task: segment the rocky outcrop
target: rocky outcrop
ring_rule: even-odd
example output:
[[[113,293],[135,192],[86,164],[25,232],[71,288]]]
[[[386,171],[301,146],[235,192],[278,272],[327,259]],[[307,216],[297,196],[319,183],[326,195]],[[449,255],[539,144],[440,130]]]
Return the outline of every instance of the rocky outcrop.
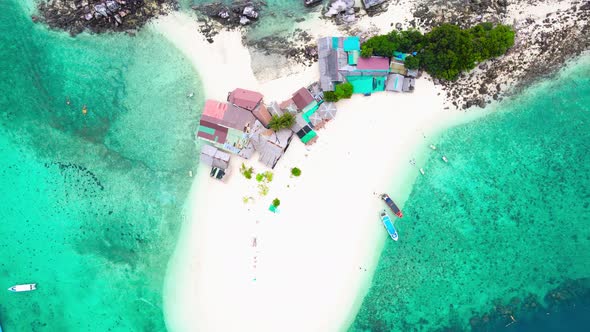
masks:
[[[388,9],[390,2],[390,0],[362,0],[365,10],[369,16],[374,16],[380,14],[384,12]]]
[[[255,49],[268,55],[273,54],[279,54],[296,63],[303,64],[308,66],[317,61],[318,57],[315,41],[309,33],[300,29],[296,29],[290,36],[280,37],[282,36],[271,36],[256,40],[246,42],[246,45]]]
[[[312,7],[321,4],[323,0],[303,0],[303,2],[304,6],[308,7]]]
[[[55,0],[51,1],[47,0],[38,4],[39,16],[32,16],[33,21],[46,23],[49,27],[67,31],[74,35],[86,30],[97,33],[109,31],[129,31],[134,30],[142,26],[150,19],[158,15],[166,13],[177,6],[176,0]]]
[[[252,23],[259,19],[261,9],[266,5],[263,1],[247,1],[237,0],[229,4],[218,2],[210,3],[202,5],[197,5],[192,7],[195,11],[228,27],[244,26]]]
[[[324,16],[327,17],[333,18],[337,24],[341,24],[350,25],[357,21],[357,15],[356,15],[359,11],[359,7],[354,7],[356,1],[352,0],[330,0],[330,1],[324,13]]]
[[[492,22],[510,24],[516,30],[515,44],[505,55],[485,62],[472,71],[461,75],[456,81],[435,81],[435,83],[442,84],[446,93],[447,100],[456,107],[465,109],[474,106],[482,107],[495,100],[500,100],[507,96],[518,92],[540,78],[553,74],[562,67],[564,63],[585,51],[590,50],[590,10],[585,10],[573,0],[570,7],[549,13],[544,17],[532,17],[515,20],[508,18],[508,6],[517,6],[518,10],[524,13],[530,6],[534,6],[538,3],[523,1],[516,4],[509,4],[504,0],[471,0],[467,3],[455,0],[447,1],[423,1],[414,13],[414,20],[409,23],[426,31],[443,23],[451,23],[467,28],[482,22]],[[514,7],[510,11],[515,12]]]

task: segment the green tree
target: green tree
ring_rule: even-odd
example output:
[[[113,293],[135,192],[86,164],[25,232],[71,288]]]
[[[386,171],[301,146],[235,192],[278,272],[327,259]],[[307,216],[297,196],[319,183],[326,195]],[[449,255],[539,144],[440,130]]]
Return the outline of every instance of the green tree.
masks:
[[[334,91],[324,91],[323,94],[323,99],[328,102],[336,102],[340,99],[339,98]]]
[[[420,50],[425,39],[424,35],[420,31],[413,29],[400,32],[400,39],[398,49],[398,51],[406,53],[411,53]]]
[[[272,201],[272,205],[275,207],[281,206],[280,205],[281,203],[279,199],[277,198],[276,198]]]
[[[291,170],[291,174],[296,177],[299,177],[301,174],[301,170],[299,168],[295,167],[294,166]]]
[[[366,58],[373,56],[373,48],[370,47],[364,44],[361,47],[360,56]]]
[[[407,57],[406,58],[404,64],[407,69],[418,69],[420,66],[420,61],[418,57],[414,56],[409,56]]]
[[[458,26],[449,24],[444,24],[433,29],[426,37],[426,44],[419,57],[420,62],[425,70],[435,77],[442,78],[448,80],[455,80],[462,70],[474,69],[478,57],[474,49],[474,45],[468,32],[459,28]]]
[[[393,43],[390,39],[390,35],[382,35],[380,36],[375,36],[370,38],[365,42],[361,48],[362,52],[362,47],[369,48],[373,49],[372,55],[383,56],[390,57],[397,48],[397,44]]]
[[[275,131],[275,132],[280,130],[282,129],[291,128],[295,123],[295,119],[294,115],[288,112],[285,112],[284,114],[280,116],[274,115],[272,116],[270,121],[269,122],[269,128]]]
[[[347,82],[346,83],[342,83],[337,85],[335,89],[335,93],[338,97],[338,99],[349,98],[352,96],[353,91],[353,87],[351,83]]]

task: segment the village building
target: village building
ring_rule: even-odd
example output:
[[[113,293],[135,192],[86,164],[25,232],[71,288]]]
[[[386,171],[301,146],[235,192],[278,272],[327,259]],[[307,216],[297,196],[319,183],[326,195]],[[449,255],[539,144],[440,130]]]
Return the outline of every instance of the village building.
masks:
[[[402,61],[393,59],[391,62],[390,67],[390,72],[394,74],[407,75],[407,69]]]
[[[210,176],[216,178],[220,180],[226,175],[229,167],[230,158],[230,154],[222,151],[210,145],[204,145],[201,150],[200,161],[205,164],[212,167],[211,169]]]
[[[278,117],[282,116],[285,112],[281,109],[280,105],[275,101],[272,101],[267,107],[267,109],[271,115],[271,117],[274,116],[278,116]]]
[[[250,140],[254,148],[259,153],[259,161],[270,168],[274,168],[281,157],[283,156],[291,141],[293,136],[293,131],[289,129],[282,129],[276,132],[270,129],[265,128],[261,123],[257,121],[254,126]]]
[[[258,92],[254,91],[238,88],[229,93],[228,96],[227,101],[231,104],[237,107],[250,111],[255,117],[258,120],[265,126],[268,126],[271,116],[263,102],[263,95]]]
[[[365,95],[370,95],[371,93],[385,90],[385,83],[389,69],[389,58],[385,57],[372,56],[368,58],[359,58],[356,66],[347,67],[346,80],[353,85],[353,93],[361,93]]]
[[[208,141],[217,147],[241,156],[245,158],[249,158],[253,151],[248,148],[249,140],[247,135],[251,130],[256,120],[255,116],[249,111],[233,105],[213,100],[207,100],[200,121],[197,137]]]
[[[413,92],[415,87],[415,79],[410,77],[405,77],[403,82],[402,91],[405,92]]]
[[[385,89],[388,91],[401,92],[403,91],[404,76],[403,76],[399,74],[389,74],[388,77],[386,87]]]
[[[310,122],[303,118],[303,113],[298,113],[295,118],[296,119],[295,123],[291,129],[300,139],[304,144],[309,145],[314,143],[317,139],[317,133],[313,129],[312,125]]]
[[[349,54],[352,54],[350,61],[354,61],[354,53],[359,52],[360,55],[360,40],[357,44],[354,40],[358,41],[358,37],[323,37],[318,40],[318,62],[320,70],[320,86],[323,91],[334,91],[336,84],[344,82],[344,77],[340,70],[349,64]],[[344,50],[345,40],[349,41],[346,43],[348,51]]]
[[[271,168],[274,168],[279,159],[283,156],[292,139],[293,131],[289,129],[283,129],[277,132],[267,128],[273,115],[280,116],[285,112],[276,102],[272,102],[268,107],[263,103],[263,95],[257,92],[238,88],[228,94],[227,102],[221,102],[213,100],[207,100],[201,118],[197,137],[214,145],[203,149],[202,160],[208,164],[220,169],[224,166],[221,161],[216,158],[212,149],[221,149],[235,154],[248,160],[255,152],[259,152],[259,161]],[[305,108],[310,96],[309,91],[307,96],[302,89],[296,93],[296,99],[300,106]],[[286,107],[295,113],[299,109],[291,98]],[[312,104],[316,100],[311,96]]]
[[[314,107],[317,103],[313,95],[306,88],[302,87],[293,94],[291,99],[297,108],[298,111],[303,112],[310,108]]]
[[[286,112],[288,112],[294,115],[298,113],[298,110],[296,105],[292,99],[287,99],[279,104],[280,109]]]
[[[419,73],[420,72],[416,69],[407,69],[407,76],[410,77],[414,78],[418,77]]]

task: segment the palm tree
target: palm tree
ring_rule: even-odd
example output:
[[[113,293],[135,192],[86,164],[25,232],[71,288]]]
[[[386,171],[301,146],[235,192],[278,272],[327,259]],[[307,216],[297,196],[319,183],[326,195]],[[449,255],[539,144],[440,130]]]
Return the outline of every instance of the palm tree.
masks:
[[[273,115],[270,121],[269,122],[269,128],[276,132],[277,131],[288,128],[292,127],[295,123],[295,118],[292,113],[286,112],[281,116]]]

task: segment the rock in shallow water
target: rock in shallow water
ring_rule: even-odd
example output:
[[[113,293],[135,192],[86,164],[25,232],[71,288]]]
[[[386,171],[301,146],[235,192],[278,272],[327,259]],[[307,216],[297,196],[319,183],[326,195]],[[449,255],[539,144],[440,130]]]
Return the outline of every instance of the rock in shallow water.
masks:
[[[93,32],[98,33],[110,31],[130,31],[142,26],[150,19],[158,15],[166,13],[177,6],[177,0],[63,0],[59,1],[49,0],[41,0],[37,7],[40,14],[38,21],[46,23],[49,27],[64,30],[69,32],[73,35],[77,34],[87,29]],[[122,19],[127,16],[127,19]]]
[[[242,25],[245,25],[249,23],[250,21],[247,17],[243,16],[241,16],[240,19],[239,23]]]

